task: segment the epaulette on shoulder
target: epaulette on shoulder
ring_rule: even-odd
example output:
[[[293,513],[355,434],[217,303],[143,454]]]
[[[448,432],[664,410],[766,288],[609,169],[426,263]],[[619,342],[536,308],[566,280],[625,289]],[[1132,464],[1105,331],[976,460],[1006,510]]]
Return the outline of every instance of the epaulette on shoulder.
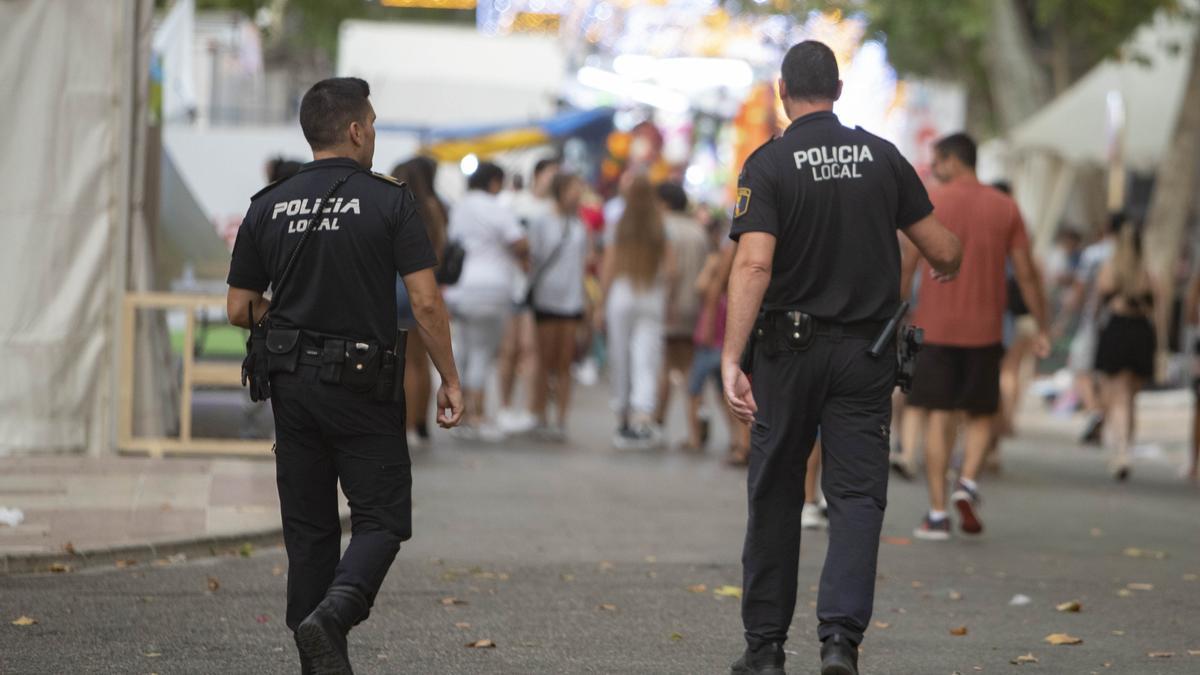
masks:
[[[743,167],[750,162],[753,158],[770,145],[779,137],[773,136],[749,154],[743,164]]]
[[[395,187],[405,187],[406,183],[395,178],[387,174],[371,171],[370,175],[375,178],[386,182]]]
[[[282,178],[270,183],[251,196],[251,201],[255,200],[296,175],[295,173],[294,175]]]

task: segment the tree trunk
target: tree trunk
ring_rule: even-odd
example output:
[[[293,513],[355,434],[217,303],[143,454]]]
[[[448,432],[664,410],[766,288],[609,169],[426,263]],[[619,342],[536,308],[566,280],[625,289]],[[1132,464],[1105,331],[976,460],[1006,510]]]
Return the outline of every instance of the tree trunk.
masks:
[[[1146,263],[1155,276],[1157,326],[1160,351],[1165,352],[1168,338],[1170,309],[1175,297],[1174,274],[1182,250],[1186,224],[1193,205],[1200,149],[1200,23],[1193,38],[1189,76],[1171,142],[1159,165],[1146,221],[1145,236]]]
[[[992,97],[1003,131],[1008,131],[1040,109],[1050,100],[1050,86],[1047,75],[1034,58],[1033,47],[1028,28],[1014,0],[990,0],[992,20],[985,44],[985,60]]]

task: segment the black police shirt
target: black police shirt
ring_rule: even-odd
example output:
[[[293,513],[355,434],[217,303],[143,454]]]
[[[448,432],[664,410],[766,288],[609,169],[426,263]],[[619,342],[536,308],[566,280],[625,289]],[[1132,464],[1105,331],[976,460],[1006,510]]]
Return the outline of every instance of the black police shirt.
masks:
[[[776,237],[772,277],[763,301],[763,309],[799,310],[829,322],[887,321],[900,305],[900,255],[896,229],[912,225],[934,211],[928,195],[916,172],[892,144],[862,129],[843,126],[832,112],[817,112],[795,119],[782,136],[765,144],[747,159],[740,176],[734,222],[730,237],[736,240],[746,232],[766,232]]]
[[[230,286],[260,292],[277,282],[305,228],[314,227],[280,295],[279,306],[271,306],[272,322],[323,333],[377,341],[389,347],[395,343],[397,322],[396,277],[436,266],[436,257],[410,190],[389,177],[368,172],[350,158],[333,158],[309,162],[295,175],[256,194],[238,231],[227,281]],[[338,179],[351,175],[327,204],[317,204]]]

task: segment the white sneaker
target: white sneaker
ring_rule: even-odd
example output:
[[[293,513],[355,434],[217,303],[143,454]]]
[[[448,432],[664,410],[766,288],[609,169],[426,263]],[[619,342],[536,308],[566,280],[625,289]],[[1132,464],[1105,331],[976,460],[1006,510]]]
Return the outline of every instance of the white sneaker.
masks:
[[[588,387],[593,386],[599,381],[599,369],[594,359],[589,357],[581,362],[572,366],[572,374],[575,380],[582,386]]]
[[[828,520],[822,508],[819,504],[811,503],[805,503],[802,510],[801,519],[802,529],[810,530],[825,529],[828,527]]]
[[[479,440],[488,443],[499,443],[504,441],[507,436],[499,427],[491,424],[486,424],[479,427],[478,432],[478,436]]]
[[[497,427],[503,432],[510,435],[524,433],[530,431],[535,428],[537,421],[533,414],[527,411],[512,409],[502,409],[497,416]]]

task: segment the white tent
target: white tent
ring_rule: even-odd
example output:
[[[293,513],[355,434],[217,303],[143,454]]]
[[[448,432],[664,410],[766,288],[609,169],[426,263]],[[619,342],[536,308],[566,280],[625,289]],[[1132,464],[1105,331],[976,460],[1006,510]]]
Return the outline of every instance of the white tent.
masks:
[[[1125,118],[1124,163],[1132,169],[1154,170],[1174,129],[1186,82],[1196,28],[1196,22],[1191,17],[1160,12],[1150,22],[1138,29],[1120,51],[1121,58],[1110,58],[1098,65],[1065,92],[1010,133],[1010,141],[1014,150],[1048,150],[1071,162],[1107,162],[1110,136],[1109,108],[1114,104],[1123,109]]]
[[[0,90],[9,93],[0,100],[0,117],[6,125],[0,142],[0,219],[4,241],[0,248],[0,421],[0,453],[87,449],[95,454],[113,446],[119,306],[126,288],[144,283],[149,267],[145,223],[141,213],[151,2],[147,0],[80,2],[76,0],[6,0],[0,3]]]
[[[1081,165],[1105,165],[1117,160],[1124,168],[1148,171],[1156,168],[1170,141],[1182,102],[1198,24],[1189,12],[1180,14],[1160,10],[1119,49],[1119,54],[1100,63],[1065,92],[1009,133],[1005,153],[1017,198],[1039,251],[1047,251],[1074,189],[1077,171]],[[1187,9],[1195,9],[1196,0],[1184,0]]]

